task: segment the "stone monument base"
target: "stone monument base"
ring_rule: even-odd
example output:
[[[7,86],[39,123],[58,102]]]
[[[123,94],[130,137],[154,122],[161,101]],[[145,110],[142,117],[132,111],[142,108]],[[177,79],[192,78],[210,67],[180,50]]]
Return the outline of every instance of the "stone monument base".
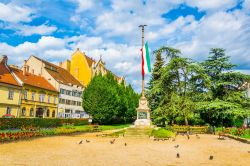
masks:
[[[134,126],[137,127],[147,127],[151,126],[151,120],[147,119],[138,119],[134,122]]]

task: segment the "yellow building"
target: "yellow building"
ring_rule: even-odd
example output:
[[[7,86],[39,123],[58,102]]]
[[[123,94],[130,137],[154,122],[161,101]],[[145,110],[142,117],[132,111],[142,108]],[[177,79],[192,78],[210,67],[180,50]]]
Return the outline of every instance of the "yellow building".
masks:
[[[26,65],[26,60],[25,63],[23,67],[23,70],[17,69],[19,68],[10,67],[11,69],[22,85],[22,90],[21,101],[20,112],[17,117],[28,117],[51,118],[56,117],[57,113],[57,109],[58,99],[59,92],[43,77],[32,73],[29,73]]]
[[[113,74],[116,79],[119,83],[123,81],[124,80],[123,77],[119,77],[117,76],[107,69],[106,70],[105,64],[102,60],[101,57],[97,62],[80,51],[80,49],[78,49],[72,54],[71,59],[72,60],[67,60],[59,64],[60,66],[61,67],[69,71],[79,82],[85,86],[87,86],[91,80],[96,74],[100,74],[104,75],[109,72]]]
[[[10,116],[17,117],[20,107],[20,95],[22,87],[19,85],[13,74],[9,68],[7,64],[7,56],[1,56],[0,59],[0,117],[4,116]]]

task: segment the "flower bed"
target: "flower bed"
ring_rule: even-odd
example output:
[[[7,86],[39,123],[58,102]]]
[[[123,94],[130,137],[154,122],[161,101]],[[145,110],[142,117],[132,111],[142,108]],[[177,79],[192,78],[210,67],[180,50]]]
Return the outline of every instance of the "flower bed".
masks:
[[[243,138],[250,139],[250,128],[239,128],[233,127],[231,128],[217,128],[216,131],[219,132],[224,132],[225,134],[229,134],[235,136],[237,136]]]

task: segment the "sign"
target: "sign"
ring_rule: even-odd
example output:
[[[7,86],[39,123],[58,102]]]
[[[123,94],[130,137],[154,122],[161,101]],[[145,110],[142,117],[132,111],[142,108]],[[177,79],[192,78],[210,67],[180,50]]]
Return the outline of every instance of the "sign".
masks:
[[[147,112],[138,112],[138,119],[147,119]]]

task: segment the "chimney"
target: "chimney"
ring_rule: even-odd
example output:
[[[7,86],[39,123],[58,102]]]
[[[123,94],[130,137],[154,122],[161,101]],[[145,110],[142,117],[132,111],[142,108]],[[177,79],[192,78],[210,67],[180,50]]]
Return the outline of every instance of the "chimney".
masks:
[[[7,61],[8,59],[6,55],[2,55],[1,57],[0,55],[0,63],[3,62],[5,63],[3,64],[7,64]]]
[[[27,60],[24,60],[23,71],[23,75],[26,75],[27,67]]]

